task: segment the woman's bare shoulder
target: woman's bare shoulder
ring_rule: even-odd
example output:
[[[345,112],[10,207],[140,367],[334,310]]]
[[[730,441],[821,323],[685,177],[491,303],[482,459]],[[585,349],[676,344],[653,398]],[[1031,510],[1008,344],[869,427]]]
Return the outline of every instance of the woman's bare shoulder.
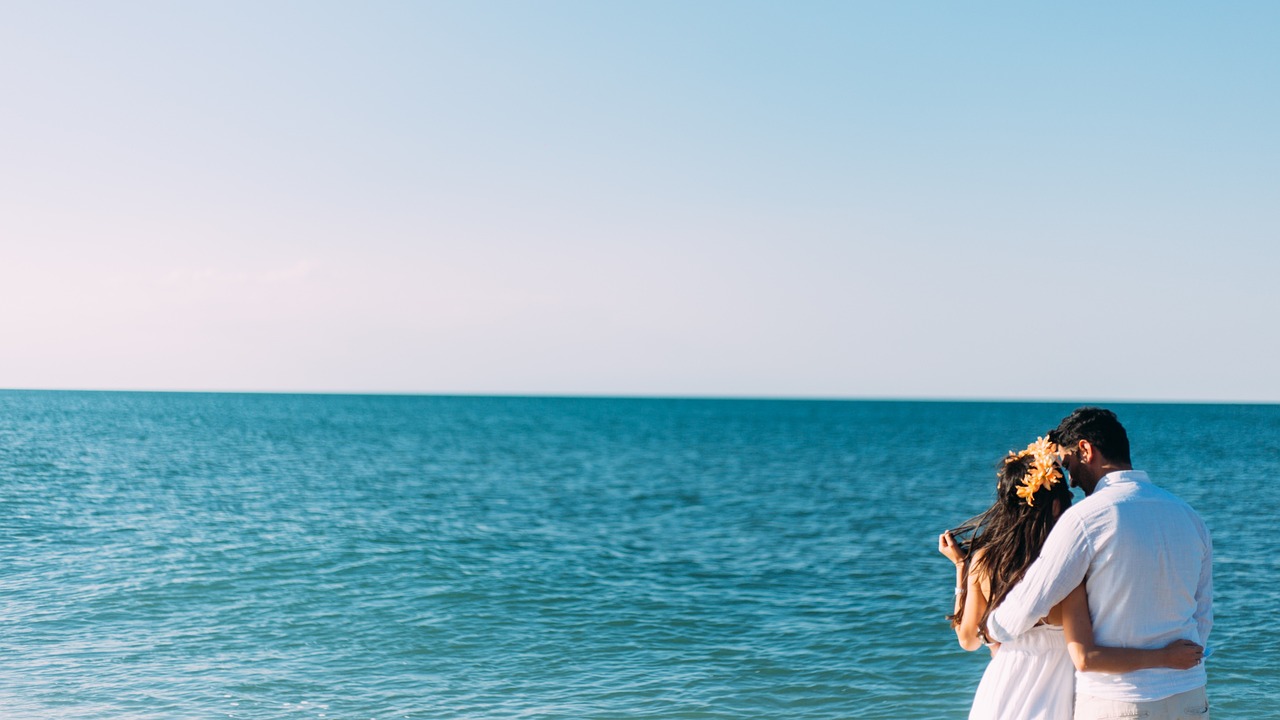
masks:
[[[981,589],[984,597],[990,597],[990,572],[986,565],[986,547],[975,549],[971,556],[969,575],[971,581],[978,585]]]

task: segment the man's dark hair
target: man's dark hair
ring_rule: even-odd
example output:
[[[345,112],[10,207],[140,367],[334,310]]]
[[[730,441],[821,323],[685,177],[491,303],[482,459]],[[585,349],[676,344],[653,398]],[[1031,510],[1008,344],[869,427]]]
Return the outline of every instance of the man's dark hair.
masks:
[[[1050,431],[1049,438],[1052,442],[1065,447],[1075,446],[1080,440],[1087,440],[1109,461],[1125,464],[1131,464],[1129,442],[1126,431],[1112,411],[1096,407],[1081,407],[1062,420],[1055,430]]]

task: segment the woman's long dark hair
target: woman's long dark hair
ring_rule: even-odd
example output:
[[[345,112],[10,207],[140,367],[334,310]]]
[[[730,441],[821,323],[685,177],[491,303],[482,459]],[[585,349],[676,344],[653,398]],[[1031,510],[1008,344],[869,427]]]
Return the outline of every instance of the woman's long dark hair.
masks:
[[[982,622],[998,606],[1036,558],[1059,515],[1071,504],[1072,496],[1064,478],[1060,478],[1052,486],[1040,488],[1032,497],[1034,504],[1030,505],[1016,492],[1032,469],[1035,457],[1027,455],[1020,457],[1011,456],[1000,462],[998,473],[997,501],[986,511],[968,520],[952,532],[965,556],[959,609],[949,617],[954,628],[960,623],[967,596],[970,573],[977,571],[989,578],[991,595]],[[979,549],[983,553],[975,569],[973,559]]]

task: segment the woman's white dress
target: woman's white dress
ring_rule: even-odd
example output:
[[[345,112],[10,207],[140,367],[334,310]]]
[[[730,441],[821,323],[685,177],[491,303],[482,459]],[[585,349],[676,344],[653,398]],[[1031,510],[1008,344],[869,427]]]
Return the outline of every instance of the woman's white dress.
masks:
[[[1073,716],[1074,690],[1074,668],[1067,651],[1062,628],[1040,624],[1012,641],[1002,645],[987,667],[978,688],[970,714],[970,720],[1071,720]]]

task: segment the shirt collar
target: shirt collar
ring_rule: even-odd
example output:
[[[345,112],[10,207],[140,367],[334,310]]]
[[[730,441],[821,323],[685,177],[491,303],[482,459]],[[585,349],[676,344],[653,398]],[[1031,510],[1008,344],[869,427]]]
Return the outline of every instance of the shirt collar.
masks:
[[[1120,471],[1114,471],[1103,476],[1098,482],[1094,490],[1094,492],[1123,483],[1130,483],[1149,482],[1146,471],[1136,470],[1122,470]]]

